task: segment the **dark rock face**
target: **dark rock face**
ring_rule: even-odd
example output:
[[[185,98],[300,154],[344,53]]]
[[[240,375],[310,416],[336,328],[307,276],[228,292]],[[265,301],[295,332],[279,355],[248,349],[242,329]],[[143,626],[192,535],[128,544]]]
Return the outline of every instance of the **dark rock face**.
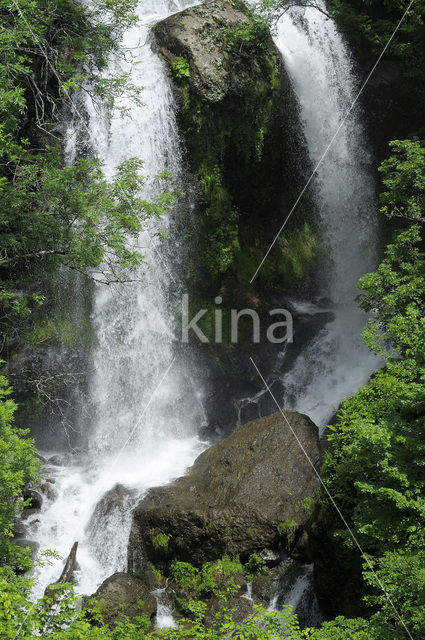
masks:
[[[282,288],[282,250],[274,251],[266,277],[259,276],[257,291],[247,285],[247,274],[253,274],[282,219],[292,205],[305,163],[302,144],[296,131],[297,108],[287,75],[282,67],[279,54],[268,30],[253,19],[244,3],[239,0],[216,0],[177,13],[157,24],[154,30],[157,47],[169,70],[179,111],[179,124],[186,143],[190,168],[194,177],[199,197],[194,214],[186,223],[191,239],[188,254],[188,280],[200,297],[222,294],[224,306],[236,300],[253,305],[262,306],[258,296],[273,288],[272,283]]]
[[[128,557],[133,559],[132,571],[137,571],[138,562],[178,559],[188,561],[198,565],[218,558],[227,553],[232,556],[239,554],[242,560],[247,559],[251,553],[272,546],[291,549],[311,517],[302,504],[314,498],[317,484],[314,472],[282,416],[275,414],[239,427],[228,437],[201,454],[187,474],[168,486],[150,490],[135,510]],[[317,429],[308,417],[293,413],[286,413],[288,420],[314,464],[318,465],[320,456]]]
[[[148,588],[142,581],[135,577],[125,573],[117,573],[104,581],[93,596],[100,604],[103,616],[105,620],[108,624],[112,625],[117,621],[120,616],[127,616],[131,618],[136,616],[147,615],[151,620],[156,613],[157,605],[155,598],[152,596]]]

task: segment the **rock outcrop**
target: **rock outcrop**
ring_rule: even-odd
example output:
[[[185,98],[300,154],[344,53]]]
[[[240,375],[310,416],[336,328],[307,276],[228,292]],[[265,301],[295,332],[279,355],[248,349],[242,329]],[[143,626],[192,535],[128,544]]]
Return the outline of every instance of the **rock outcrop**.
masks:
[[[92,598],[98,602],[104,619],[107,624],[113,626],[116,621],[122,616],[126,616],[130,618],[145,615],[152,620],[156,613],[157,607],[156,599],[153,597],[148,588],[142,581],[132,576],[125,573],[116,573],[103,582]],[[90,598],[85,606],[90,606]]]
[[[317,486],[316,475],[296,439],[281,414],[274,414],[268,417],[256,420],[237,428],[234,433],[200,455],[186,475],[169,486],[151,489],[135,509],[129,549],[129,569],[137,575],[147,560],[168,562],[172,559],[179,559],[199,565],[207,561],[219,558],[226,553],[232,556],[238,555],[245,561],[251,553],[270,547],[293,549],[311,518]],[[318,465],[320,456],[317,428],[308,417],[295,413],[286,413],[287,419],[314,465]]]
[[[252,283],[251,279],[303,186],[310,167],[299,124],[298,107],[288,76],[268,29],[258,21],[241,0],[215,0],[179,12],[158,23],[154,30],[156,46],[168,69],[178,110],[178,122],[187,153],[186,191],[191,194],[186,216],[182,209],[176,218],[174,235],[183,235],[181,256],[192,310],[209,309],[208,314],[198,324],[212,344],[201,344],[193,340],[193,367],[206,390],[205,409],[208,420],[208,438],[230,433],[238,419],[237,403],[259,392],[258,380],[252,374],[251,355],[268,380],[282,346],[271,344],[265,335],[270,324],[269,309],[276,306],[289,308],[281,298],[305,285],[314,256],[315,237],[313,207],[308,198],[291,218],[284,234],[274,245],[267,263]],[[255,309],[261,317],[261,340],[253,344],[251,318],[242,319],[238,344],[230,344],[230,309]],[[223,344],[214,343],[214,311],[211,304],[218,294],[222,298],[223,326]],[[261,401],[256,405],[244,405],[240,414],[242,422],[276,411],[276,407],[264,409]]]
[[[256,296],[268,288],[279,273],[280,291],[286,275],[291,281],[286,255],[288,250],[274,249],[270,264],[274,266],[250,288],[247,283],[270,243],[270,239],[293,203],[292,191],[301,179],[302,168],[297,179],[294,169],[303,167],[302,145],[292,124],[297,118],[297,110],[288,78],[281,64],[279,53],[267,28],[253,16],[242,0],[214,0],[182,11],[158,23],[154,30],[158,51],[167,64],[179,109],[179,124],[186,143],[190,168],[197,184],[199,194],[198,205],[191,219],[186,221],[190,243],[187,272],[189,283],[197,287],[198,295],[209,296],[221,289],[224,306],[237,298],[254,303]]]

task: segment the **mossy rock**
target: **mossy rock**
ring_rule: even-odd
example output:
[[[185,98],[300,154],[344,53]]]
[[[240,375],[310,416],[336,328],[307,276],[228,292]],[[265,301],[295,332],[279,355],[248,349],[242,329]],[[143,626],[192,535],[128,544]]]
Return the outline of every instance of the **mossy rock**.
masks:
[[[123,616],[131,618],[138,616],[147,616],[151,621],[154,617],[157,609],[157,604],[156,599],[152,596],[148,587],[143,581],[135,577],[125,573],[116,573],[103,582],[91,599],[86,603],[86,607],[90,607],[90,601],[93,600],[97,601],[100,610],[106,623],[113,627],[119,620]]]
[[[241,561],[246,563],[252,553],[274,546],[290,549],[310,521],[310,515],[297,507],[306,497],[316,500],[317,478],[289,427],[279,413],[250,422],[237,428],[231,435],[201,454],[187,474],[170,485],[150,490],[135,509],[129,552],[130,557],[169,565],[171,560],[185,562],[198,566],[221,557],[234,558],[239,555]],[[317,429],[307,416],[288,412],[287,418],[311,460],[319,465],[320,453]],[[168,538],[167,548],[155,547],[150,531],[161,531]],[[291,521],[291,537],[281,535],[279,523]],[[134,574],[138,571],[137,565],[132,567]]]
[[[198,202],[194,213],[186,222],[187,282],[203,296],[217,290],[230,291],[232,300],[248,301],[251,306],[257,292],[284,285],[288,290],[304,278],[314,259],[315,231],[310,227],[306,238],[304,222],[311,212],[305,202],[302,214],[294,215],[285,238],[273,248],[265,273],[261,274],[257,287],[249,282],[252,276],[298,193],[306,156],[299,134],[297,106],[286,74],[268,28],[257,20],[245,5],[237,0],[218,0],[176,13],[155,26],[155,36],[159,52],[167,64],[179,109],[179,123],[187,146],[189,163],[198,185]]]

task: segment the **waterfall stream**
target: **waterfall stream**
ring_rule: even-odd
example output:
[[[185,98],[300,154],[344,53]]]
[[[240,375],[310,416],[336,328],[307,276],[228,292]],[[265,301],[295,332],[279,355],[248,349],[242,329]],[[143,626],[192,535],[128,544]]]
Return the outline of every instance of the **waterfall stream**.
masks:
[[[170,257],[163,251],[157,232],[168,228],[165,220],[142,233],[138,241],[150,266],[139,271],[140,282],[118,287],[95,286],[93,321],[97,341],[93,354],[93,371],[89,391],[94,416],[87,424],[86,449],[64,466],[49,469],[57,496],[43,505],[42,515],[28,518],[31,536],[43,549],[56,549],[63,558],[68,554],[74,541],[78,540],[78,591],[91,594],[107,576],[126,568],[126,552],[133,505],[148,487],[161,485],[182,474],[204,447],[197,434],[203,422],[202,393],[192,381],[183,357],[175,358],[172,309],[168,296],[170,286],[179,289],[170,272]],[[281,373],[285,396],[283,406],[307,413],[322,428],[342,399],[356,391],[379,363],[362,344],[360,333],[366,319],[354,302],[358,277],[375,267],[377,232],[374,216],[374,185],[371,176],[369,151],[365,142],[360,110],[354,109],[315,175],[314,194],[320,212],[323,253],[331,256],[318,286],[317,299],[293,301],[312,315],[331,310],[334,319],[318,332],[298,356],[292,369]],[[131,82],[142,88],[143,105],[121,103],[131,109],[131,118],[117,111],[112,114],[98,112],[88,100],[84,109],[88,116],[88,145],[103,162],[109,177],[123,160],[136,156],[144,160],[146,198],[154,194],[157,187],[153,177],[168,168],[178,181],[182,162],[171,90],[161,61],[151,48],[150,26],[158,20],[197,3],[189,0],[144,0],[138,9],[142,24],[126,32],[123,45],[128,52],[127,62],[112,60],[111,65],[131,74]],[[301,121],[313,166],[317,164],[354,99],[357,84],[348,48],[332,22],[314,8],[291,10],[280,19],[275,38],[298,98]],[[38,584],[34,596],[41,595],[45,587],[60,575],[63,560],[38,569]],[[71,158],[87,133],[74,121],[69,123],[67,153]],[[305,592],[312,573],[310,566],[289,595],[291,602]],[[170,610],[159,591],[162,625],[170,623]]]
[[[126,553],[133,502],[149,487],[163,484],[183,474],[204,447],[197,436],[203,420],[202,403],[199,392],[193,393],[190,375],[183,361],[174,355],[173,320],[167,295],[171,283],[175,287],[157,232],[167,229],[168,221],[164,220],[142,233],[138,240],[149,266],[133,276],[142,281],[118,287],[96,286],[93,319],[97,341],[94,351],[90,394],[93,416],[86,433],[87,448],[65,467],[50,469],[50,477],[55,480],[56,499],[44,505],[39,524],[37,516],[28,520],[41,549],[54,549],[65,558],[74,541],[78,539],[78,589],[83,593],[92,593],[103,580],[114,572],[126,569]],[[88,115],[88,126],[74,121],[68,124],[67,154],[72,158],[82,138],[104,163],[107,176],[113,176],[117,166],[128,158],[137,157],[144,161],[144,174],[148,177],[144,197],[153,196],[157,187],[154,177],[167,169],[177,178],[181,172],[181,155],[170,86],[162,63],[151,47],[150,26],[158,20],[197,3],[184,0],[144,0],[139,7],[140,23],[125,34],[123,43],[127,60],[111,60],[111,66],[121,72],[130,72],[132,84],[143,88],[141,105],[131,104],[125,96],[117,107],[130,107],[131,117],[117,109],[113,114],[103,113],[87,99],[85,111]],[[57,561],[38,570],[40,580],[35,595],[41,595],[46,585],[58,578],[63,561]]]
[[[361,110],[356,106],[346,118],[358,91],[358,85],[348,47],[332,20],[314,8],[291,9],[279,21],[275,41],[281,53],[298,100],[301,120],[312,165],[317,168],[313,184],[314,196],[320,215],[322,253],[328,257],[318,285],[317,300],[310,301],[311,315],[332,311],[334,317],[311,341],[299,355],[292,370],[283,374],[282,380],[285,391],[283,406],[307,413],[320,428],[325,426],[342,399],[355,393],[367,380],[373,368],[379,367],[379,361],[368,351],[360,336],[367,318],[356,306],[356,285],[360,276],[375,268],[377,251],[377,229],[374,184],[372,177],[371,159],[362,124]],[[317,166],[342,122],[345,122],[321,163]],[[294,302],[295,309],[306,306],[303,300]]]

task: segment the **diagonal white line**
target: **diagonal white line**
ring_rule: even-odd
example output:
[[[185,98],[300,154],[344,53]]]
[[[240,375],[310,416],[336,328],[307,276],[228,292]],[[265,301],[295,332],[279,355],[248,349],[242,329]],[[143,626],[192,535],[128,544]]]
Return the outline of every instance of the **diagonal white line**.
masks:
[[[340,132],[353,110],[364,90],[382,59],[409,12],[415,0],[411,1],[388,41],[382,51],[375,64],[361,87],[359,91],[345,115],[332,138],[310,176],[289,213],[268,249],[250,281],[250,285],[254,281],[260,270],[289,220],[312,181],[318,169],[319,169]]]
[[[400,622],[411,640],[413,639],[400,614],[391,599],[384,585],[376,573],[369,558],[363,550],[355,535],[334,499],[326,485],[322,479],[314,464],[296,433],[276,399],[266,381],[257,366],[252,357],[250,357],[251,362],[274,402],[278,410],[284,419],[312,469],[326,493],[333,506],[360,552],[374,576],[379,586],[382,590]]]

